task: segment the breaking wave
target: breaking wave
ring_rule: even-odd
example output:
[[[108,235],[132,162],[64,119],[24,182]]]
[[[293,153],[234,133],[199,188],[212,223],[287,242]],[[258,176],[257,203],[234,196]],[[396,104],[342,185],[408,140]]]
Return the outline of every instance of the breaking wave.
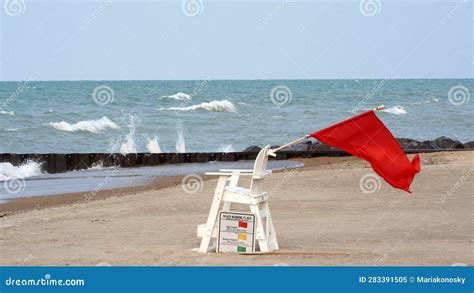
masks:
[[[0,110],[0,114],[8,115],[13,116],[14,114],[15,116],[14,111],[8,111]]]
[[[172,95],[166,96],[161,96],[161,99],[168,98],[168,99],[183,100],[191,100],[193,96],[180,92],[177,93]]]
[[[158,110],[175,111],[184,111],[203,110],[217,112],[236,112],[237,108],[230,101],[226,100],[222,100],[220,101],[216,101],[206,102],[196,105],[194,105],[186,107],[177,107],[161,108]]]
[[[432,98],[432,99],[425,101],[414,102],[413,104],[416,105],[421,105],[434,103],[438,103],[439,101],[439,99],[437,98]]]
[[[225,144],[227,145],[223,145],[219,150],[219,152],[223,152],[226,153],[231,152],[235,152],[235,151],[232,144]]]
[[[68,123],[64,121],[60,122],[52,122],[48,124],[58,130],[70,132],[83,131],[94,133],[98,133],[103,130],[110,128],[111,129],[119,129],[120,127],[114,122],[104,115],[101,119],[95,120],[80,121],[80,122],[73,124]]]
[[[161,149],[158,140],[159,139],[155,136],[154,138],[148,138],[147,148],[150,153],[161,153]]]
[[[186,151],[186,145],[183,130],[182,125],[179,123],[177,126],[177,133],[176,148],[176,152],[179,153],[185,153]]]
[[[382,110],[381,111],[381,112],[385,112],[398,115],[402,115],[407,114],[407,111],[403,108],[405,107],[399,106],[396,106]]]
[[[23,179],[28,177],[37,176],[43,174],[40,163],[32,161],[28,161],[24,164],[19,166],[14,166],[10,163],[0,163],[0,181],[14,180],[19,178]]]
[[[125,138],[126,138],[125,142],[121,145],[120,149],[120,153],[123,155],[133,153],[137,153],[137,146],[135,140],[135,130],[136,132],[135,123],[135,116],[131,115],[130,116],[130,121],[128,125],[129,129],[129,133],[127,134]]]

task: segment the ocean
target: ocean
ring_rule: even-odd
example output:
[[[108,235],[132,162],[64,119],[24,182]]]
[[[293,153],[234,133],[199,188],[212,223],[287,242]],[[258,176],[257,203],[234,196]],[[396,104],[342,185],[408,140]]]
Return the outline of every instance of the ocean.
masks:
[[[252,145],[281,144],[382,104],[387,108],[377,114],[395,136],[424,140],[445,136],[464,142],[474,140],[473,129],[474,101],[469,99],[474,90],[474,79],[434,79],[382,80],[239,80],[233,81],[217,80],[183,81],[42,81],[0,82],[0,153],[26,153],[163,152],[193,152],[240,151]]]

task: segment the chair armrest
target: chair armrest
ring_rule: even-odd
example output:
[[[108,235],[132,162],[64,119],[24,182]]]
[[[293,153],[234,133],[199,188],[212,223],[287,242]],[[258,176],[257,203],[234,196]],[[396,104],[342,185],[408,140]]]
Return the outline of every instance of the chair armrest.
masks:
[[[221,169],[218,171],[222,172],[226,172],[241,173],[251,173],[254,171],[251,169]]]
[[[223,172],[206,172],[205,175],[216,176],[230,176],[237,175],[237,173]],[[251,176],[254,174],[252,173],[243,173],[238,175],[247,176]]]
[[[218,171],[222,172],[226,172],[241,173],[253,173],[253,170],[249,169],[221,169]],[[266,170],[264,173],[272,174],[272,170]]]
[[[254,174],[253,173],[250,175],[253,175],[253,178],[257,179],[261,179],[268,175],[271,175],[272,174],[271,170],[268,170],[265,172]],[[243,174],[241,175],[245,175],[247,174]]]

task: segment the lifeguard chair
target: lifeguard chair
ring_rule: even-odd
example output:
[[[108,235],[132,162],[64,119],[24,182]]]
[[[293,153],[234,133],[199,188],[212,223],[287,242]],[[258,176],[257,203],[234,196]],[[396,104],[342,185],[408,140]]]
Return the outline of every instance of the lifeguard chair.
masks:
[[[230,211],[233,203],[249,205],[251,213],[255,215],[256,222],[255,237],[261,252],[269,252],[279,249],[276,233],[273,223],[268,203],[269,194],[263,190],[263,182],[266,176],[272,174],[271,170],[266,169],[269,155],[276,156],[267,144],[258,154],[256,158],[253,170],[222,169],[217,172],[211,172],[205,173],[206,175],[219,176],[208,218],[205,224],[198,225],[197,232],[198,237],[202,238],[199,251],[204,253],[217,247],[218,227],[218,215],[220,211]],[[250,187],[248,188],[238,186],[240,176],[247,176],[251,177]],[[214,247],[210,247],[210,240],[214,238]]]

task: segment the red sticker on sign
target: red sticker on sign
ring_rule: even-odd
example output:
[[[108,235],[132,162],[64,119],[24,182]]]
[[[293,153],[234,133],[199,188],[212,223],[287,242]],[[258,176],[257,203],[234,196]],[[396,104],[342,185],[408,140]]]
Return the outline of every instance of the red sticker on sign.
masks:
[[[239,228],[247,228],[248,223],[246,222],[239,222]]]

